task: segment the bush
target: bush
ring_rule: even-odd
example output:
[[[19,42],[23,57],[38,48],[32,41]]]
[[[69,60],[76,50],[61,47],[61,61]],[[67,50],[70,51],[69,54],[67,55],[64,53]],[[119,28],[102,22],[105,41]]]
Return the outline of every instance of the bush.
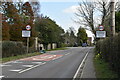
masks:
[[[119,43],[120,39],[120,32],[119,34],[113,37],[107,38],[103,40],[98,41],[96,45],[96,49],[97,55],[99,53],[102,59],[103,59],[107,62],[108,62],[111,67],[111,69],[115,71],[119,76],[120,74],[120,41]]]
[[[2,44],[2,57],[6,57],[19,55],[27,53],[26,52],[26,47],[21,43],[23,42],[19,42],[7,41],[3,41]]]

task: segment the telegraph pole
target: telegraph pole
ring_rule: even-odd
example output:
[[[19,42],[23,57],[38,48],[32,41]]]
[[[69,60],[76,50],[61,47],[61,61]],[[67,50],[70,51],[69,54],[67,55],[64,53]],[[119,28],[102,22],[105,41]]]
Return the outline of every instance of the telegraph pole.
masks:
[[[111,13],[111,36],[115,35],[115,0],[111,0],[110,6],[111,5],[110,9]]]

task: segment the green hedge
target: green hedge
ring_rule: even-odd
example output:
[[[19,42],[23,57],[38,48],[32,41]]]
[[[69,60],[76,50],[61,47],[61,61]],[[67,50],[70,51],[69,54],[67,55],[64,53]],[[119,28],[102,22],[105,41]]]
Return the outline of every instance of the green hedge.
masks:
[[[101,58],[108,62],[111,67],[112,71],[113,69],[120,77],[120,32],[119,34],[113,37],[108,38],[101,40],[98,41],[96,45],[96,48],[97,54],[100,54]]]
[[[23,44],[22,42],[18,42],[8,41],[3,41],[2,44],[2,57],[6,57],[19,55],[27,53],[26,52],[26,48]]]

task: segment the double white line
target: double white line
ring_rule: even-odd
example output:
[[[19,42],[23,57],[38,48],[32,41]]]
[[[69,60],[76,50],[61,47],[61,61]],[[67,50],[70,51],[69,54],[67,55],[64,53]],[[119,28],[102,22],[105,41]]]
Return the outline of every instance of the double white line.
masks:
[[[73,78],[73,80],[75,80],[77,78],[78,74],[84,63],[89,53],[90,52],[87,52],[81,63],[78,68]]]

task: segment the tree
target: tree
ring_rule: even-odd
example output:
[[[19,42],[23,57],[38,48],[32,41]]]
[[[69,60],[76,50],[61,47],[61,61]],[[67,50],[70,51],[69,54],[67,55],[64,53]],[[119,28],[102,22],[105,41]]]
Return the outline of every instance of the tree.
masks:
[[[69,27],[69,28],[66,33],[65,36],[65,40],[68,45],[69,43],[69,46],[74,46],[75,42],[76,42],[75,29],[73,27]]]
[[[10,40],[9,27],[7,22],[5,22],[5,20],[3,16],[4,16],[3,14],[2,19],[2,40]]]
[[[47,43],[54,43],[61,44],[63,40],[61,34],[65,33],[64,32],[64,31],[60,26],[56,24],[57,23],[48,17],[46,15],[45,17],[43,16],[39,18],[37,18],[36,22],[35,20],[36,31],[39,32],[39,36],[38,36],[40,40],[40,44],[41,43],[45,44],[45,46],[49,44]]]
[[[84,25],[85,28],[88,27],[90,28],[90,32],[91,30],[95,35],[96,28],[95,30],[96,26],[103,25],[105,27],[105,31],[106,29],[109,36],[110,28],[110,22],[111,24],[110,19],[111,21],[110,16],[110,1],[108,0],[98,0],[95,2],[88,2],[87,0],[85,1],[84,1],[80,3],[79,4],[78,12],[75,13],[78,19],[77,23]],[[120,10],[120,7],[119,0],[115,0],[116,2],[116,6],[115,6],[117,11]],[[98,13],[99,13],[99,17],[98,21],[96,18],[96,14],[94,13],[97,13],[97,17],[98,17]],[[97,21],[97,23],[95,22]]]
[[[34,2],[31,0],[30,4],[31,4],[33,11],[35,17],[41,16],[40,15],[40,4],[38,0],[37,0]]]
[[[10,37],[9,36],[10,40],[16,41],[20,41],[22,37],[21,36],[21,28],[20,21],[21,23],[20,19],[17,8],[14,6],[13,2],[3,2],[1,6],[2,6],[3,10],[2,12],[3,12],[4,19],[3,23],[6,23],[7,25],[6,29],[7,28],[9,28],[9,32],[7,33],[11,36]],[[1,26],[4,28],[5,28],[6,25]]]
[[[120,11],[118,12],[116,12],[115,19],[116,23],[115,21],[116,27],[116,32],[120,32]]]
[[[76,17],[77,15],[78,21],[75,21],[78,23],[84,25],[84,26],[87,30],[89,26],[89,30],[93,32],[95,35],[95,26],[94,21],[95,23],[94,19],[95,21],[94,17],[95,7],[96,7],[94,2],[89,2],[85,1],[87,2],[84,1],[80,3],[79,4],[79,8],[76,9],[79,10],[75,13]]]
[[[80,27],[78,30],[77,37],[77,41],[80,46],[82,43],[87,43],[88,38],[87,35],[86,30],[85,29]]]
[[[34,37],[38,36],[37,35],[36,30],[35,32],[34,19],[34,14],[31,4],[28,2],[22,3],[24,2],[17,2],[19,3],[15,2],[2,2],[2,3],[1,7],[3,8],[2,12],[4,16],[4,21],[5,25],[4,25],[3,24],[3,30],[5,28],[9,28],[9,33],[8,31],[9,36],[9,40],[14,41],[21,41],[26,42],[26,38],[22,38],[22,30],[26,30],[26,26],[29,25],[31,26],[31,32],[32,34],[30,40],[30,45],[31,47],[34,42]],[[5,38],[5,34],[3,32],[3,34]],[[4,27],[4,26],[8,26],[6,27]],[[21,0],[17,0],[19,1]],[[7,39],[7,36],[6,37]]]

